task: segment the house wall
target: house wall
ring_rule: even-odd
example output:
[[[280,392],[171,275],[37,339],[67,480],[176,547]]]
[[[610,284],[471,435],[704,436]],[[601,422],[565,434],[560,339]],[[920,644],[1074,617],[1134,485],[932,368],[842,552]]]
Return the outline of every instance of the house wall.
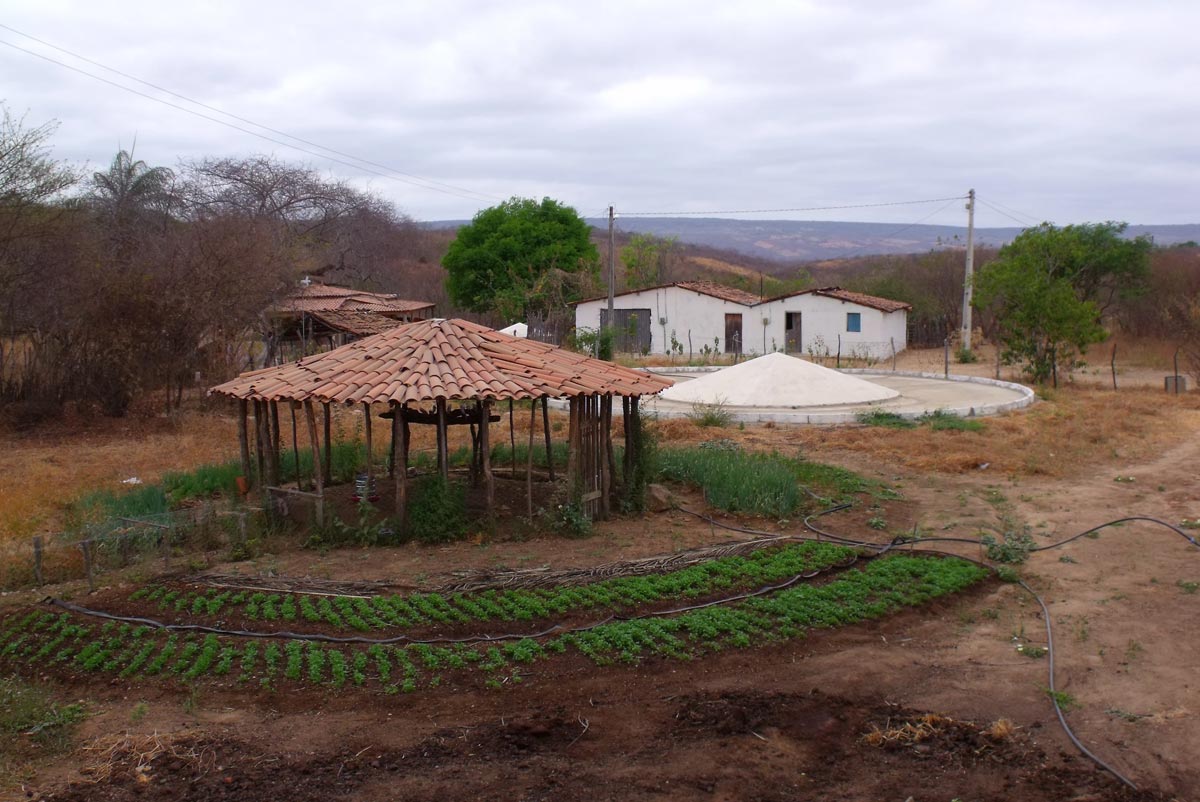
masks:
[[[906,348],[907,314],[905,310],[888,313],[842,300],[810,294],[798,295],[752,306],[746,306],[677,287],[665,287],[619,296],[614,299],[614,309],[651,309],[651,354],[664,354],[669,352],[672,332],[682,346],[684,355],[689,354],[689,332],[691,337],[691,353],[698,356],[706,345],[722,353],[725,349],[725,313],[742,314],[743,354],[760,354],[784,350],[786,312],[800,312],[802,316],[800,353],[836,354],[841,334],[843,356],[868,356],[879,359],[891,357],[893,337],[897,354]],[[599,329],[602,309],[607,308],[607,299],[577,304],[575,324],[577,328]],[[846,312],[858,312],[861,316],[861,332],[846,332]]]
[[[837,354],[839,334],[841,338],[841,351],[844,356],[868,356],[879,359],[891,356],[893,337],[897,353],[906,348],[907,312],[903,310],[888,313],[850,302],[813,294],[804,294],[776,300],[755,307],[756,333],[747,337],[747,347],[762,352],[764,335],[766,340],[765,351],[784,350],[787,312],[801,312],[801,354]],[[861,332],[847,332],[847,312],[858,312],[861,317]],[[770,320],[764,328],[763,318]]]
[[[706,345],[711,349],[716,341],[718,351],[725,352],[725,313],[741,314],[743,319],[743,336],[747,341],[742,350],[747,352],[756,347],[753,335],[761,329],[761,316],[752,308],[678,287],[665,287],[618,296],[614,301],[614,309],[651,309],[652,316],[650,353],[665,354],[670,350],[672,332],[682,346],[684,355],[688,354],[690,332],[692,354],[699,354]],[[576,307],[576,328],[595,329],[600,326],[601,310],[607,308],[607,299],[579,303]]]

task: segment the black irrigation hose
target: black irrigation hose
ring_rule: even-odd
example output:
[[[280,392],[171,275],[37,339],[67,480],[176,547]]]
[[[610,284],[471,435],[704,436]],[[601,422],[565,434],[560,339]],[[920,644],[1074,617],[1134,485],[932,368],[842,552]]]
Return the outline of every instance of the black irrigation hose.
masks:
[[[1048,678],[1048,690],[1058,719],[1065,733],[1079,751],[1100,767],[1134,790],[1139,789],[1136,784],[1092,752],[1082,743],[1072,730],[1058,701],[1055,684],[1055,665],[1052,626],[1048,609],[1042,597],[1021,579],[1015,582],[1034,598],[1041,608],[1047,636]],[[1166,528],[1177,534],[1194,546],[1200,547],[1200,543],[1178,526],[1151,516],[1128,516],[1103,523],[1059,541],[1031,549],[1031,553],[1057,548],[1108,527],[1136,521],[1152,523]],[[880,548],[877,544],[851,540],[820,529],[811,524],[811,520],[850,507],[845,503],[804,518],[805,526],[820,535],[843,543],[870,548]],[[889,544],[906,543],[954,542],[985,546],[982,541],[965,538],[934,537],[914,539],[899,539]],[[934,552],[976,563],[997,572],[995,567],[967,557],[945,552]],[[743,530],[750,534],[754,530]]]
[[[697,604],[629,616],[611,615],[601,620],[573,627],[557,624],[536,633],[511,633],[457,637],[415,638],[405,635],[377,639],[360,636],[338,636],[319,633],[299,633],[288,631],[265,632],[244,630],[232,630],[196,624],[171,624],[148,618],[114,614],[81,606],[48,596],[43,603],[81,615],[125,623],[136,624],[169,631],[198,632],[217,635],[258,639],[277,639],[344,644],[387,645],[400,643],[417,644],[449,644],[480,643],[541,638],[555,633],[570,634],[589,631],[615,621],[633,621],[673,615],[726,604],[776,592],[831,570],[843,570],[859,560],[859,555],[854,555],[849,560],[796,575],[780,583],[764,586],[754,590]]]

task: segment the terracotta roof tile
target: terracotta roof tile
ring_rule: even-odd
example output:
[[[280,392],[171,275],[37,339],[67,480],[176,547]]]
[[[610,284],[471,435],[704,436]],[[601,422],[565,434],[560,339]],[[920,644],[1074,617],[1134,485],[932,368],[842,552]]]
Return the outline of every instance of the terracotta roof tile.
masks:
[[[299,288],[273,305],[268,311],[274,314],[332,311],[372,311],[382,313],[402,313],[430,309],[436,305],[431,302],[404,299],[394,294],[376,293],[314,283],[309,286]]]
[[[620,297],[636,293],[676,287],[747,306],[755,305],[762,300],[758,295],[711,281],[703,280],[685,281],[658,285],[617,293],[615,297]],[[607,296],[599,296],[569,303],[571,306],[607,298]]]
[[[903,302],[846,290],[838,287],[812,289],[812,294],[843,300],[885,312],[893,312],[912,308],[910,304]]]
[[[209,391],[239,399],[390,403],[420,403],[442,398],[449,400],[555,397],[593,393],[632,396],[657,393],[671,385],[669,380],[527,339],[512,337],[468,321],[435,319],[404,324],[322,354],[306,357],[294,363],[248,372]]]

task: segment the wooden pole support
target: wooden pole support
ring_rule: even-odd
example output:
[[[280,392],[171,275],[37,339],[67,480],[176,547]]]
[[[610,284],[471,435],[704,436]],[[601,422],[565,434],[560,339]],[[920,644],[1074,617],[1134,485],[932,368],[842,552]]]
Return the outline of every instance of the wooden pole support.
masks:
[[[305,400],[303,404],[313,457],[313,469],[314,481],[317,498],[315,502],[315,508],[318,524],[323,524],[325,519],[324,512],[324,481],[323,472],[317,467],[322,464],[321,455],[321,446],[317,431],[314,408],[312,400]]]
[[[253,479],[250,458],[248,430],[248,401],[244,399],[239,400],[238,430],[242,473],[245,479],[247,490],[253,483]]]
[[[407,497],[408,457],[409,449],[407,441],[408,429],[402,420],[404,405],[393,404],[392,435],[394,441],[398,441],[395,445],[397,463],[394,476],[395,494],[395,513],[400,536],[407,536]]]
[[[494,527],[495,519],[495,488],[490,456],[490,449],[489,426],[492,399],[483,399],[482,404],[482,410],[479,434],[482,466],[481,471],[485,489],[486,509],[489,524],[489,528]]]
[[[549,480],[553,483],[555,480],[555,468],[553,456],[553,451],[551,439],[551,432],[548,411],[548,397],[543,397],[541,400],[543,425]]]
[[[536,398],[531,400],[531,413],[529,427],[527,456],[526,473],[527,495],[527,516],[532,522],[533,516],[533,464],[534,442],[538,410],[538,402]]]
[[[332,474],[331,470],[332,466],[331,433],[331,410],[329,401],[322,404],[323,410],[324,448],[323,457],[323,481],[326,486],[332,483]],[[314,472],[318,463],[314,453]]]

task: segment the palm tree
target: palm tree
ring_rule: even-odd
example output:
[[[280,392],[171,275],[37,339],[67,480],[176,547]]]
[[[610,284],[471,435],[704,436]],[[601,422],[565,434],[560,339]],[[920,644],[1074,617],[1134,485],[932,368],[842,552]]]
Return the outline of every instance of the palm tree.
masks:
[[[131,151],[119,150],[107,171],[94,173],[92,181],[95,198],[101,208],[115,219],[123,221],[148,209],[163,208],[169,198],[169,189],[175,173],[167,167],[149,167],[145,161],[134,159]]]

